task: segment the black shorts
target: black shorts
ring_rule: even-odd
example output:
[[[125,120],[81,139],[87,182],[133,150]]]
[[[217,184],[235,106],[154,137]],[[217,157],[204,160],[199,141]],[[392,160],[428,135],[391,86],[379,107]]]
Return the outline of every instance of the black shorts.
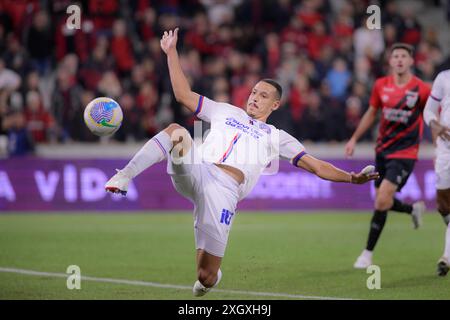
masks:
[[[397,191],[400,191],[406,183],[408,179],[414,168],[416,160],[410,159],[387,159],[381,156],[376,156],[376,170],[380,175],[379,179],[375,180],[375,187],[378,188],[381,184],[382,180],[385,179],[397,185]]]

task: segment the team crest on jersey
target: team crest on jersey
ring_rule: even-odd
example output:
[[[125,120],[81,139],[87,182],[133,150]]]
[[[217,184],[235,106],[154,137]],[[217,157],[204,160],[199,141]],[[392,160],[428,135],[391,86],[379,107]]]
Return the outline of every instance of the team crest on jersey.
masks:
[[[264,123],[260,123],[259,125],[259,129],[260,129],[267,133],[268,134],[272,133],[271,132],[271,128],[268,125]]]
[[[407,91],[406,94],[406,104],[409,108],[413,108],[416,104],[419,97],[419,96],[418,92],[412,91]]]

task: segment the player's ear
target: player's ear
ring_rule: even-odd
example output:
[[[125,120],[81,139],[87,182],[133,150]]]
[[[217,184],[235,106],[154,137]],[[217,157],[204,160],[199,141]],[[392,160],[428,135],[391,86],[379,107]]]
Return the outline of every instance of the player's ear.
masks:
[[[280,100],[276,100],[273,104],[271,110],[273,111],[277,110],[280,106],[281,104]]]

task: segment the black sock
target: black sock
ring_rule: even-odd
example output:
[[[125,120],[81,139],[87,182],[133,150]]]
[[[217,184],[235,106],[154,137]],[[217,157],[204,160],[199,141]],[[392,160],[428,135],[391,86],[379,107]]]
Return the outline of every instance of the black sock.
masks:
[[[375,210],[371,222],[368,240],[367,243],[366,249],[372,252],[380,236],[385,224],[387,216],[387,211],[383,211]]]
[[[391,210],[404,213],[411,214],[413,209],[412,205],[410,204],[405,203],[395,198],[394,199],[393,204],[391,208],[389,209]]]
[[[443,213],[439,211],[440,214],[445,224],[448,225],[450,221],[450,214],[448,213]]]

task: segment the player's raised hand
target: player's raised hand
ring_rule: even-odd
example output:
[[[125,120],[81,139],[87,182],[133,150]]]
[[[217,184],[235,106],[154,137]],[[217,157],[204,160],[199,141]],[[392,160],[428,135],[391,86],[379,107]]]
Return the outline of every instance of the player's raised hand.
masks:
[[[372,180],[375,180],[379,178],[379,173],[374,171],[376,167],[369,165],[364,168],[361,172],[357,174],[353,172],[350,173],[352,178],[351,177],[351,182],[355,184],[362,184]]]
[[[178,36],[178,32],[179,28],[175,28],[174,30],[165,31],[160,41],[160,44],[163,51],[167,54],[172,50],[176,49],[177,40]]]
[[[345,146],[345,153],[346,157],[351,157],[353,155],[356,143],[353,139],[350,139]]]

